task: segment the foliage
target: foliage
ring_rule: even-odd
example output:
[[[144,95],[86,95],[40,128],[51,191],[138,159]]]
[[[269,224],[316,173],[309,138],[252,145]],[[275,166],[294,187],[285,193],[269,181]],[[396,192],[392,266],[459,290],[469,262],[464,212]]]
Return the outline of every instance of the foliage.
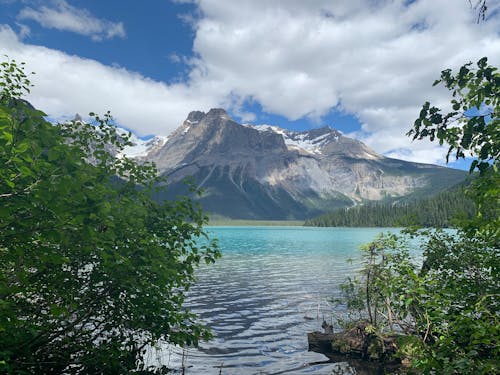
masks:
[[[187,199],[158,203],[151,199],[151,194],[162,182],[153,165],[140,165],[129,158],[115,156],[128,142],[129,135],[117,133],[109,113],[103,117],[95,116],[95,123],[91,125],[80,121],[55,126],[45,121],[42,114],[19,96],[31,86],[20,65],[11,61],[1,65],[0,134],[0,373],[65,373],[70,374],[93,373],[120,374],[152,371],[142,359],[147,347],[161,341],[182,345],[197,344],[199,340],[209,338],[209,333],[183,305],[186,292],[194,280],[193,270],[203,261],[211,264],[219,254],[215,244],[207,240],[203,246],[198,239],[206,236],[202,226],[207,220],[198,207]]]
[[[359,277],[351,278],[341,285],[342,297],[334,302],[338,304],[346,304],[348,317],[347,323],[341,319],[340,323],[349,325],[349,321],[360,321],[367,320],[377,333],[393,333],[397,331],[411,331],[411,323],[408,319],[408,314],[400,309],[401,304],[406,305],[412,302],[411,297],[401,298],[399,292],[401,287],[400,282],[402,275],[408,276],[409,274],[416,275],[417,267],[412,263],[407,244],[403,239],[396,235],[387,233],[380,235],[371,242],[361,247],[362,259]]]
[[[335,227],[339,226],[356,227],[390,227],[410,225],[417,225],[423,227],[449,227],[454,225],[457,218],[472,218],[475,214],[475,207],[472,201],[464,197],[463,186],[443,192],[428,198],[409,201],[375,203],[339,209],[306,221],[305,225]]]
[[[440,79],[435,81],[434,85],[443,84],[451,91],[453,99],[451,101],[452,111],[444,115],[439,108],[432,106],[427,101],[423,106],[418,119],[414,122],[414,128],[409,131],[407,135],[413,135],[413,139],[429,138],[433,142],[436,138],[441,145],[445,142],[450,146],[446,158],[448,162],[450,154],[455,153],[456,159],[466,157],[466,152],[475,158],[470,168],[471,173],[476,168],[483,174],[493,163],[498,163],[500,156],[500,75],[496,67],[487,65],[487,58],[485,57],[477,61],[477,68],[470,62],[461,67],[455,77],[450,69],[442,71]]]
[[[415,139],[431,138],[450,145],[448,156],[453,152],[460,158],[468,153],[474,157],[471,170],[478,169],[479,173],[465,193],[476,205],[477,212],[474,218],[462,221],[456,231],[431,230],[409,231],[407,240],[418,241],[423,251],[423,261],[419,271],[409,259],[406,249],[389,237],[382,237],[367,246],[370,255],[363,265],[361,284],[366,288],[359,288],[346,297],[366,300],[360,312],[369,317],[378,331],[385,332],[388,327],[395,326],[407,335],[400,354],[410,357],[413,366],[419,373],[460,374],[499,374],[500,308],[500,222],[499,160],[498,151],[500,147],[498,91],[500,77],[495,68],[488,66],[484,57],[477,64],[477,69],[471,69],[471,64],[464,65],[455,77],[450,70],[442,71],[441,80],[452,92],[453,111],[445,115],[440,115],[440,110],[426,102],[411,132]],[[373,319],[375,311],[381,318]],[[450,128],[451,118],[457,119]]]
[[[0,62],[0,97],[5,99],[20,98],[25,93],[29,93],[30,91],[31,83],[24,71],[25,62],[16,63],[16,60],[9,60]]]
[[[350,279],[342,286],[343,296],[338,302],[346,304],[349,311],[348,318],[356,320],[367,320],[381,337],[398,332],[405,334],[399,357],[410,357],[415,368],[424,373],[438,373],[449,374],[462,373],[489,374],[499,370],[497,362],[499,330],[498,273],[499,269],[498,250],[490,247],[486,241],[440,230],[431,230],[419,233],[418,240],[422,241],[425,262],[421,268],[408,252],[409,237],[384,234],[363,247],[363,265],[358,278]]]
[[[429,101],[424,104],[419,117],[414,124],[414,128],[407,133],[415,139],[421,139],[428,138],[432,141],[437,139],[441,145],[446,142],[449,146],[447,157],[447,161],[453,152],[456,158],[464,158],[468,155],[474,157],[469,171],[478,170],[481,177],[474,180],[467,194],[477,205],[478,213],[475,220],[463,225],[474,232],[479,228],[484,232],[488,232],[488,236],[498,239],[500,235],[500,177],[499,173],[500,161],[500,73],[496,67],[488,65],[487,58],[484,57],[477,62],[476,67],[470,62],[461,67],[455,77],[450,69],[442,71],[440,80],[435,81],[434,85],[441,83],[452,92],[452,110],[444,116],[439,108],[431,107]]]

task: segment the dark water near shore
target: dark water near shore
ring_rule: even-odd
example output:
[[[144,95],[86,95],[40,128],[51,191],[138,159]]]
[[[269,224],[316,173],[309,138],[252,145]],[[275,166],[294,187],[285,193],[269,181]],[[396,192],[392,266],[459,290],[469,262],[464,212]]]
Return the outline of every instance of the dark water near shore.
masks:
[[[307,351],[307,332],[319,330],[324,319],[331,324],[340,313],[331,303],[330,299],[339,295],[339,285],[359,267],[359,246],[371,240],[382,231],[396,232],[396,229],[364,228],[255,227],[210,227],[209,232],[218,239],[223,255],[215,264],[201,269],[198,273],[198,282],[191,292],[188,305],[214,332],[215,338],[198,349],[166,348],[149,353],[150,361],[163,363],[172,368],[181,369],[184,363],[186,374],[309,374],[352,374],[345,363],[332,363],[323,355]]]

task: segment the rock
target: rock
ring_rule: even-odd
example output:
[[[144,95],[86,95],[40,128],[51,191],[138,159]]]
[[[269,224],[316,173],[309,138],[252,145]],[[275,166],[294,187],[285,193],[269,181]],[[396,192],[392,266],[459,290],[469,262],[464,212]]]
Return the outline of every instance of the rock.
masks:
[[[331,375],[358,375],[358,372],[357,372],[355,367],[351,366],[348,362],[342,362],[338,364],[337,368],[332,370]]]

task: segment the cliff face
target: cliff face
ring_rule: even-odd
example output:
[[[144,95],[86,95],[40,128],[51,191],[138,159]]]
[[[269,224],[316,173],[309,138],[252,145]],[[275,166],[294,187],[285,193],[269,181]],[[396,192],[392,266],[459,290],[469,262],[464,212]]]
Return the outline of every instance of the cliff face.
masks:
[[[146,159],[155,161],[160,171],[168,171],[186,164],[195,163],[202,165],[214,165],[238,163],[254,157],[256,153],[264,155],[270,153],[274,155],[288,151],[281,136],[273,133],[261,133],[255,129],[243,126],[232,120],[223,109],[212,109],[206,115],[202,112],[191,112],[188,117],[180,127],[172,133],[164,147],[146,156]]]
[[[300,219],[323,213],[335,208],[351,205],[364,201],[406,196],[410,194],[428,194],[463,181],[466,172],[441,167],[386,158],[378,154],[359,141],[344,136],[336,130],[327,127],[301,132],[295,132],[268,125],[242,125],[232,120],[223,109],[212,109],[207,113],[192,111],[182,125],[164,141],[141,155],[142,159],[155,162],[160,172],[167,175],[170,185],[168,196],[187,193],[185,186],[181,181],[190,175],[195,186],[203,188],[205,192],[200,201],[205,210],[211,213],[233,218],[270,219]]]

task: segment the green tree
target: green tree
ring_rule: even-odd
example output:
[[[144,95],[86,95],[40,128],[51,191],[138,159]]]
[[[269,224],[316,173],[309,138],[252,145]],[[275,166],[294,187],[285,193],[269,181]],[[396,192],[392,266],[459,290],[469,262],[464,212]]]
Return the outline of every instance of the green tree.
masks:
[[[500,221],[500,180],[499,176],[500,122],[500,75],[496,68],[487,64],[487,58],[482,58],[474,67],[471,63],[464,65],[454,76],[451,70],[444,70],[436,84],[443,83],[452,93],[452,111],[443,115],[440,109],[425,103],[410,133],[416,139],[430,138],[449,145],[448,158],[453,152],[457,158],[472,157],[471,171],[479,170],[465,194],[476,204],[476,216],[462,221],[454,233],[437,230],[409,232],[411,236],[416,236],[423,250],[423,261],[420,267],[410,260],[406,249],[389,237],[381,237],[366,247],[371,250],[369,260],[364,263],[363,273],[370,276],[370,286],[364,289],[359,288],[348,297],[359,300],[368,295],[364,312],[383,334],[396,324],[406,335],[401,344],[401,355],[409,357],[418,373],[433,374],[499,374],[500,308]],[[378,311],[379,321],[373,322],[374,310]],[[368,281],[367,275],[362,281]]]
[[[457,74],[453,75],[451,69],[442,71],[440,79],[435,81],[433,85],[444,84],[452,93],[451,105],[453,110],[444,115],[439,108],[432,106],[427,102],[423,105],[419,118],[415,121],[414,127],[407,133],[415,139],[429,138],[433,142],[436,138],[441,145],[446,142],[449,146],[446,158],[448,162],[450,154],[455,153],[456,159],[469,155],[474,158],[470,168],[471,173],[476,168],[482,173],[499,162],[500,152],[500,75],[496,67],[488,65],[486,56],[477,62],[477,68],[470,62],[461,67]]]
[[[148,346],[161,342],[183,345],[197,344],[199,340],[210,338],[209,330],[199,323],[194,315],[183,307],[186,292],[194,280],[194,271],[201,261],[211,263],[219,254],[215,242],[199,240],[207,235],[202,228],[207,220],[198,207],[187,199],[158,203],[151,199],[151,193],[164,185],[153,164],[140,165],[128,158],[115,156],[128,142],[129,134],[118,134],[109,113],[102,117],[96,116],[93,124],[76,121],[55,126],[44,120],[44,114],[20,98],[31,87],[22,65],[12,60],[0,64],[0,284],[0,373],[80,374],[85,373],[118,374],[154,372],[143,361],[143,355]]]
[[[425,103],[410,133],[416,139],[429,138],[449,145],[447,159],[453,152],[456,158],[473,157],[470,171],[478,170],[479,174],[473,181],[466,193],[477,205],[477,217],[462,222],[457,234],[453,235],[437,232],[427,234],[424,254],[425,260],[421,276],[436,282],[436,286],[422,304],[432,315],[429,330],[434,336],[434,340],[424,346],[420,360],[416,362],[425,371],[441,369],[447,373],[498,373],[499,342],[500,280],[500,172],[500,74],[497,68],[489,65],[485,56],[475,66],[471,63],[464,64],[454,76],[451,70],[444,70],[435,85],[442,83],[452,92],[452,111],[442,116],[440,109]]]
[[[500,233],[500,179],[499,175],[500,159],[500,74],[497,68],[489,65],[485,56],[477,62],[476,67],[470,62],[461,67],[455,76],[450,69],[442,71],[440,79],[435,81],[434,85],[443,84],[452,92],[451,111],[446,114],[442,114],[440,109],[430,105],[429,101],[423,105],[419,118],[415,121],[414,126],[408,133],[414,140],[428,138],[433,142],[436,138],[440,144],[447,143],[449,147],[446,160],[454,153],[456,159],[469,156],[473,159],[471,164],[470,171],[479,170],[480,178],[475,179],[467,194],[478,205],[478,214],[475,220],[468,223],[473,232],[479,229],[498,241]]]

